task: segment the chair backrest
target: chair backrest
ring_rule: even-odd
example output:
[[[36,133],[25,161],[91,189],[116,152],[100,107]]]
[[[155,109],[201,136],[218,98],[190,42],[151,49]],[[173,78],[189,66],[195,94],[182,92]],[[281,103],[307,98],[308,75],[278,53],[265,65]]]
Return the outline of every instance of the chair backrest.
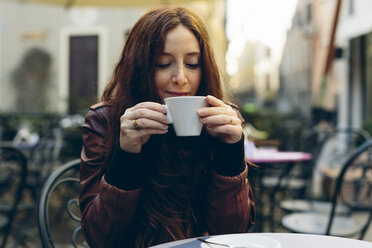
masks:
[[[313,161],[316,161],[322,149],[327,143],[333,139],[342,139],[346,142],[343,142],[345,145],[344,149],[350,151],[366,141],[372,138],[370,134],[366,130],[358,128],[346,127],[344,128],[338,128],[329,130],[325,130],[314,128],[306,132],[303,138],[303,143],[300,149],[306,152],[312,153]]]
[[[333,139],[336,139],[337,142],[343,144],[337,148],[339,148],[338,152],[346,155],[350,155],[352,151],[356,150],[355,149],[366,141],[372,138],[371,136],[366,130],[358,128],[347,127],[345,128],[338,128],[333,131],[329,133],[324,142],[323,147],[327,141],[328,142]],[[335,154],[336,157],[340,154]]]
[[[1,248],[5,247],[8,237],[11,231],[13,220],[17,210],[18,204],[20,203],[25,185],[28,170],[27,169],[27,160],[23,153],[18,149],[12,146],[12,145],[0,143],[0,204],[3,210],[0,214],[2,218],[3,222],[0,227],[2,235]]]
[[[62,138],[59,129],[54,128],[42,133],[38,142],[28,151],[29,155],[28,157],[29,163],[29,177],[27,181],[29,187],[36,188],[40,190],[47,178],[51,173],[55,167],[55,166],[59,164],[59,157],[62,144]]]
[[[79,178],[80,159],[76,159],[62,165],[49,176],[42,189],[38,209],[38,222],[39,230],[43,247],[53,247],[58,243],[65,244],[67,240],[71,240],[71,242],[74,247],[81,246],[86,246],[85,241],[81,234],[80,217],[80,212],[78,198],[80,189]]]
[[[303,177],[308,179],[307,193],[307,197],[312,198],[315,188],[319,189],[321,171],[324,166],[339,167],[358,146],[371,138],[371,135],[366,130],[358,128],[346,127],[345,128],[327,129],[326,130],[314,128],[306,132],[303,138],[302,147],[299,149],[312,154],[312,159],[309,163],[313,166],[301,166]]]
[[[345,188],[342,186],[351,187],[346,185],[348,172],[354,169],[354,172],[357,172],[357,178],[352,185],[353,189],[352,194],[348,199],[347,204],[353,208],[356,208],[363,204],[366,211],[368,209],[369,215],[360,234],[360,239],[363,239],[363,237],[368,228],[372,218],[372,139],[369,139],[358,147],[346,160],[341,168],[335,184],[332,199],[332,205],[327,228],[326,235],[329,235],[334,220],[336,207],[342,191]]]

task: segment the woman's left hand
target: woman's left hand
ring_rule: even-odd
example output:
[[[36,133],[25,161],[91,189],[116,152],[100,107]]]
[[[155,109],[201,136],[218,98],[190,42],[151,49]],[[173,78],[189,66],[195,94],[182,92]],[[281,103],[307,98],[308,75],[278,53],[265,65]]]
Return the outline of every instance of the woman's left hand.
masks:
[[[233,110],[231,106],[225,104],[222,100],[218,99],[213,96],[209,95],[205,98],[210,107],[205,107],[198,110],[198,112],[201,121],[206,127],[207,132],[211,135],[215,137],[221,137],[223,142],[232,144],[237,142],[241,139],[242,135],[242,123],[235,110]]]

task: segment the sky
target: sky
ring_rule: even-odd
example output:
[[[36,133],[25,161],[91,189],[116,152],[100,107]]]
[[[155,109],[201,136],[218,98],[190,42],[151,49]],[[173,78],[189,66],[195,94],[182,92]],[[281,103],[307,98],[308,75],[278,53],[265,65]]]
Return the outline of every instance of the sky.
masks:
[[[235,73],[237,68],[235,63],[236,59],[240,54],[244,47],[245,42],[250,39],[257,40],[272,48],[272,54],[278,58],[279,60],[285,39],[286,30],[290,27],[291,20],[298,0],[227,0],[227,25],[226,27],[227,37],[230,43],[227,54],[227,71],[231,76]]]

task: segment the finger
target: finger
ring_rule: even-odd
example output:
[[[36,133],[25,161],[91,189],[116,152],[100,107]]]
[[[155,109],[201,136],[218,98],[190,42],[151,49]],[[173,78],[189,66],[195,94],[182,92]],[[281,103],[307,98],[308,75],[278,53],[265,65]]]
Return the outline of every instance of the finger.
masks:
[[[124,116],[129,120],[142,119],[148,119],[163,123],[163,124],[167,124],[168,122],[168,117],[162,112],[157,111],[152,109],[140,108],[136,108],[138,109],[131,109],[125,112]]]
[[[133,120],[129,121],[132,123],[128,123],[128,126],[132,125],[132,129],[140,130],[143,129],[153,129],[164,130],[168,130],[168,125],[161,122],[145,118],[141,118]]]
[[[235,117],[237,116],[236,112],[230,107],[231,108],[223,107],[205,107],[207,108],[202,108],[197,111],[200,117],[210,116],[215,115],[227,115]]]
[[[208,132],[209,132],[215,135],[224,135],[237,136],[241,133],[241,129],[239,129],[239,126],[235,125],[208,125],[207,128]]]
[[[144,137],[150,135],[159,134],[163,134],[167,132],[169,130],[155,129],[143,129],[139,130],[133,130],[130,132],[136,132],[132,134],[134,138],[135,137]],[[128,133],[130,133],[129,131]]]
[[[207,103],[212,106],[215,107],[227,107],[230,105],[227,105],[221,100],[211,95],[208,95],[206,98]]]
[[[213,116],[209,116],[200,118],[200,120],[203,124],[210,125],[231,125],[242,124],[239,122],[241,122],[238,118],[227,115],[211,115]]]
[[[130,109],[134,111],[134,110],[141,109],[150,109],[154,111],[160,112],[165,114],[166,112],[165,108],[160,104],[155,102],[141,102],[130,108]]]

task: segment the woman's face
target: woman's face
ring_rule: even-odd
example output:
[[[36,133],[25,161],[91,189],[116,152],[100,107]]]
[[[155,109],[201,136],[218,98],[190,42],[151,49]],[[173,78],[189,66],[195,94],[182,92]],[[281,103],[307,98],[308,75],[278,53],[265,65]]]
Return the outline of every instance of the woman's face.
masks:
[[[199,87],[201,79],[200,48],[198,41],[192,32],[181,24],[177,26],[166,34],[164,50],[155,58],[155,83],[158,93],[164,103],[164,98],[179,96],[191,96],[195,95]]]

